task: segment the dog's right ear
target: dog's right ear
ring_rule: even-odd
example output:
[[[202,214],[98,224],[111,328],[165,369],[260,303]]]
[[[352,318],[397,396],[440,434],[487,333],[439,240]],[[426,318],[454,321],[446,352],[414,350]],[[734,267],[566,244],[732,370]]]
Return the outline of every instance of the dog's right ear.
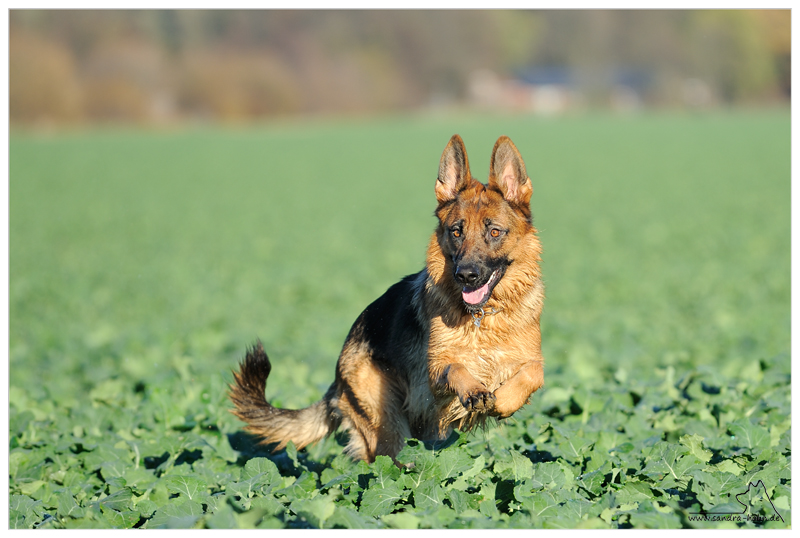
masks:
[[[461,190],[470,184],[472,179],[465,147],[462,138],[456,133],[450,140],[445,149],[441,157],[438,176],[435,189],[437,199],[439,203],[447,202],[455,198]]]

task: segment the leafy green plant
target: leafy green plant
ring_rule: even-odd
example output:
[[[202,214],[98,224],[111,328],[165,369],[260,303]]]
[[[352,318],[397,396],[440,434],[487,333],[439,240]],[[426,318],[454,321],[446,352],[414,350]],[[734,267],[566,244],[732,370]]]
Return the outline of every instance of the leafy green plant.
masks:
[[[10,147],[10,254],[9,527],[18,528],[661,528],[790,527],[791,439],[789,329],[789,119],[782,111],[701,116],[579,117],[550,120],[476,117],[280,125],[251,129],[148,133],[133,131],[72,133],[50,137],[12,132]],[[348,460],[339,435],[298,452],[292,445],[274,455],[248,436],[230,412],[225,387],[246,346],[260,336],[274,363],[266,394],[275,405],[298,408],[320,398],[330,382],[342,339],[361,309],[402,276],[419,270],[432,225],[433,181],[442,146],[455,131],[465,138],[476,177],[487,168],[491,145],[499,134],[509,134],[523,153],[534,183],[533,214],[543,242],[547,301],[542,326],[547,385],[513,418],[435,448],[413,439],[399,456],[403,470],[380,456],[372,465]]]

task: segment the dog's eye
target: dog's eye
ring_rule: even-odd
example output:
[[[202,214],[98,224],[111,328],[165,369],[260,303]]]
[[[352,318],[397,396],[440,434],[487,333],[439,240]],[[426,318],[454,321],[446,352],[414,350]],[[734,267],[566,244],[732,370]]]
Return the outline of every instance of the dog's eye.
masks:
[[[458,238],[461,236],[461,230],[459,229],[453,229],[452,232],[453,237]]]
[[[491,229],[490,232],[491,237],[496,238],[500,237],[502,233],[501,230],[494,228],[495,229]]]

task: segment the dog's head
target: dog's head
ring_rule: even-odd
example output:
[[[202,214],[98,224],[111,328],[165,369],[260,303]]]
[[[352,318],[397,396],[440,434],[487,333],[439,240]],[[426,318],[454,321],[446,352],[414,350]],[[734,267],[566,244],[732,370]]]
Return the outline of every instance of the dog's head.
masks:
[[[507,136],[500,137],[495,144],[491,157],[489,179],[486,186],[472,178],[464,144],[460,136],[454,134],[442,154],[435,190],[438,203],[436,215],[439,220],[437,238],[445,263],[445,278],[449,272],[455,286],[460,287],[462,301],[469,311],[476,311],[484,306],[512,263],[522,238],[533,230],[531,222],[530,201],[532,186],[526,172],[525,165],[516,147]]]

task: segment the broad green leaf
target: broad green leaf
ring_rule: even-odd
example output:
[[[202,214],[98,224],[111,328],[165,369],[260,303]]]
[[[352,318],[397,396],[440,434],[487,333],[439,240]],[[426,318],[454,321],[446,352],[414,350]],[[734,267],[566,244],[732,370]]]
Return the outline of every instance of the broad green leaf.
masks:
[[[483,514],[476,510],[467,510],[462,512],[452,511],[457,515],[447,527],[453,529],[497,529],[497,523],[491,519],[484,516]]]
[[[715,468],[720,471],[730,473],[737,476],[741,474],[742,468],[736,463],[732,460],[727,459],[715,464]]]
[[[357,529],[375,528],[379,526],[377,521],[374,518],[363,515],[359,512],[349,507],[337,505],[335,505],[335,510],[333,514],[327,521],[327,528],[334,528]]]
[[[349,473],[343,473],[333,468],[329,467],[322,470],[320,474],[320,480],[324,490],[325,489],[336,486],[347,480],[349,476]]]
[[[268,515],[275,515],[283,513],[285,510],[285,505],[272,495],[268,494],[267,495],[254,498],[252,502],[252,507]]]
[[[652,490],[648,484],[644,482],[628,481],[623,487],[616,491],[615,495],[618,504],[621,505],[637,503],[655,498]]]
[[[10,527],[15,529],[26,528],[32,528],[40,519],[37,509],[42,505],[41,501],[35,501],[29,497],[24,495],[9,495],[10,521]]]
[[[496,520],[500,517],[500,513],[497,507],[495,488],[494,484],[485,484],[476,495],[480,498],[478,508],[480,513],[487,518],[491,520]]]
[[[514,496],[518,501],[523,502],[527,499],[533,496],[544,488],[544,484],[539,481],[532,478],[529,478],[516,485],[513,490]]]
[[[344,499],[354,505],[357,503],[361,493],[366,485],[366,480],[361,481],[361,475],[357,469],[352,471],[338,476],[328,482],[323,484],[321,490],[330,490],[341,491]],[[408,475],[401,475],[401,480]]]
[[[293,500],[296,499],[309,499],[313,497],[317,491],[317,474],[307,471],[303,471],[300,477],[290,485],[273,493],[277,495],[285,495],[287,499]]]
[[[420,475],[423,479],[431,476],[438,471],[435,456],[433,451],[425,448],[424,444],[416,440],[411,439],[407,441],[406,445],[397,456],[398,461],[402,464],[409,467],[410,472]]]
[[[118,529],[129,529],[139,522],[140,518],[140,513],[137,511],[132,511],[128,510],[119,512],[104,505],[100,505],[103,516],[108,523],[110,527]]]
[[[581,486],[593,495],[600,495],[604,490],[603,485],[605,481],[605,475],[611,471],[611,464],[606,461],[601,468],[595,470],[584,474],[578,477],[578,480]]]
[[[67,489],[63,489],[57,492],[57,510],[60,517],[65,517],[80,518],[85,516],[85,509],[81,508],[76,502],[72,494]]]
[[[442,529],[452,527],[459,516],[455,511],[447,507],[443,507],[437,508],[431,507],[424,511],[417,511],[413,512],[415,516],[419,518],[419,528],[424,529],[428,528],[433,529]]]
[[[688,472],[701,467],[700,462],[695,456],[691,455],[686,447],[659,441],[652,449],[646,460],[647,464],[642,472],[649,476],[663,487],[671,487],[687,477]]]
[[[242,479],[238,482],[230,482],[227,486],[228,491],[245,499],[249,499],[257,492],[268,492],[283,482],[277,468],[273,462],[265,458],[253,458],[246,463],[244,468],[241,473]]]
[[[638,510],[632,513],[630,517],[630,522],[634,528],[649,528],[653,529],[676,528],[681,528],[682,524],[681,519],[670,509],[661,509],[654,500],[640,503]]]
[[[620,452],[626,454],[630,452],[634,449],[634,445],[629,442],[625,442],[621,444],[614,447],[609,450],[609,452]]]
[[[119,469],[123,469],[127,466],[131,464],[133,458],[131,452],[126,449],[116,448],[105,444],[97,447],[97,449],[91,452],[84,457],[84,465],[87,470],[96,470],[104,467],[109,468],[114,464],[119,464]],[[121,476],[122,472],[115,472],[111,476]]]
[[[417,487],[413,490],[414,505],[417,510],[424,511],[432,508],[437,509],[441,508],[446,495],[445,491],[439,484],[439,479],[429,479],[424,481]]]
[[[373,487],[364,491],[362,497],[359,511],[367,516],[378,517],[391,513],[395,508],[396,503],[405,497],[402,488],[395,483],[389,483],[385,488]]]
[[[494,465],[494,472],[500,476],[507,477],[516,481],[524,480],[533,476],[533,463],[526,457],[513,449],[508,451],[508,456],[502,458],[497,460]]]
[[[451,506],[457,513],[461,514],[469,509],[478,510],[480,498],[477,494],[471,494],[461,490],[452,488],[445,488],[446,496],[449,501]]]
[[[201,505],[190,500],[182,502],[170,501],[166,506],[159,508],[147,524],[147,528],[170,528],[168,529],[192,528],[204,513]]]
[[[545,489],[560,489],[564,487],[570,479],[566,474],[563,467],[557,462],[537,463],[533,468],[532,478],[536,481],[542,484]]]
[[[124,478],[120,477],[114,477],[106,480],[106,484],[108,485],[108,490],[109,494],[115,493],[127,487],[127,482]]]
[[[417,529],[420,523],[420,519],[417,515],[407,512],[397,512],[399,513],[388,514],[381,517],[381,519],[389,528],[396,529],[408,529],[412,530]]]
[[[158,504],[148,499],[141,499],[136,502],[135,509],[137,511],[145,518],[150,518],[153,514],[158,508]]]
[[[205,492],[206,488],[204,483],[194,477],[188,476],[177,476],[171,475],[164,478],[168,490],[172,493],[179,494],[191,500],[196,498]]]
[[[563,511],[561,517],[557,518],[551,518],[553,523],[561,523],[560,528],[575,528],[581,521],[586,520],[589,516],[589,512],[594,504],[584,499],[569,499],[560,507],[560,511]]]
[[[728,430],[734,437],[731,442],[736,445],[749,449],[751,453],[756,454],[764,449],[769,448],[771,441],[769,432],[760,426],[753,424],[747,419],[740,419],[728,424]]]
[[[439,472],[439,477],[442,479],[453,478],[466,471],[472,469],[475,462],[472,457],[463,450],[459,448],[452,447],[442,451],[437,455],[436,462]]]
[[[249,499],[254,495],[253,484],[250,480],[242,482],[235,482],[227,484],[226,492],[231,495],[240,497],[240,500],[244,503],[245,509],[249,509]]]
[[[470,478],[475,476],[486,467],[486,460],[483,453],[476,458],[474,460],[471,467],[467,470],[462,473],[462,477],[466,478]]]
[[[140,467],[136,468],[132,467],[127,467],[124,471],[121,477],[125,480],[126,485],[130,487],[137,493],[143,493],[152,487],[158,480],[158,479],[152,471]]]
[[[558,443],[558,450],[566,458],[576,461],[582,461],[591,448],[593,443],[590,439],[585,438],[576,432],[573,432],[561,427],[555,427],[556,431],[562,436],[562,441]]]
[[[9,528],[14,529],[20,529],[33,528],[37,521],[30,515],[22,511],[15,509],[10,509],[9,514]]]
[[[711,458],[712,454],[711,452],[703,448],[703,438],[698,435],[692,434],[694,435],[685,435],[680,438],[680,443],[689,449],[689,453],[695,456],[699,460],[704,463],[708,462]]]
[[[132,499],[132,492],[130,488],[123,488],[116,492],[100,499],[93,504],[99,507],[106,507],[121,512],[128,510],[132,507],[131,503]]]
[[[401,473],[400,469],[395,465],[391,457],[379,455],[370,466],[371,469],[375,476],[375,485],[381,487],[385,487],[388,483],[396,481]]]
[[[258,458],[253,458],[247,461],[242,472],[242,480],[258,478],[254,483],[260,484],[272,484],[280,481],[280,474],[275,463],[266,458],[260,457]]]
[[[237,529],[238,525],[233,508],[227,503],[222,503],[218,509],[211,515],[206,518],[206,525],[211,529]]]
[[[318,496],[312,499],[302,499],[292,502],[289,507],[295,514],[309,522],[313,526],[320,529],[325,528],[325,522],[334,514],[335,506],[333,499],[327,496]]]
[[[24,495],[31,496],[40,488],[47,483],[43,480],[32,480],[34,481],[20,483],[18,487],[19,491]]]
[[[561,502],[553,492],[547,491],[541,491],[532,496],[523,503],[523,508],[527,510],[534,521],[539,521],[544,518],[557,518],[559,507]]]

